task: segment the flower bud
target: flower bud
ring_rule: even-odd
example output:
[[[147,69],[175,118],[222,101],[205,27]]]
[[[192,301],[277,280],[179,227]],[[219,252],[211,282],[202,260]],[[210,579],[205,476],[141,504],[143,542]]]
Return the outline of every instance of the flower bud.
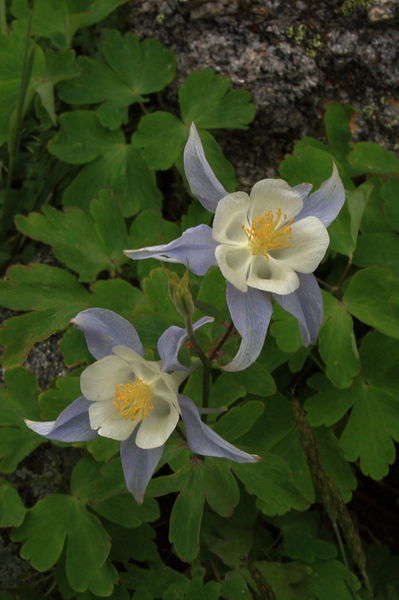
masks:
[[[167,271],[168,283],[168,291],[171,299],[177,310],[184,318],[192,316],[195,309],[191,293],[189,289],[189,273],[187,269],[181,280],[176,273],[171,271]]]

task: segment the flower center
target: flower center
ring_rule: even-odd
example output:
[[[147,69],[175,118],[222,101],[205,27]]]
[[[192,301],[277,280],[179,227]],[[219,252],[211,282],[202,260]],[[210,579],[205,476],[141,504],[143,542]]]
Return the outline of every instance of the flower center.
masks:
[[[155,408],[151,402],[153,395],[150,385],[146,384],[141,378],[135,377],[134,381],[123,384],[117,384],[115,390],[115,398],[112,404],[115,406],[117,414],[123,418],[128,419],[132,421],[137,420],[141,421],[150,414],[150,411]]]
[[[284,222],[287,218],[285,214],[281,220],[282,214],[281,208],[276,210],[275,217],[272,210],[265,211],[263,215],[257,216],[252,220],[251,226],[247,228],[243,226],[241,227],[245,232],[249,242],[251,249],[253,255],[263,255],[268,261],[268,251],[279,248],[286,248],[291,246],[290,240],[292,239],[291,230],[291,225],[294,219],[290,219],[283,227],[279,227],[280,221]]]

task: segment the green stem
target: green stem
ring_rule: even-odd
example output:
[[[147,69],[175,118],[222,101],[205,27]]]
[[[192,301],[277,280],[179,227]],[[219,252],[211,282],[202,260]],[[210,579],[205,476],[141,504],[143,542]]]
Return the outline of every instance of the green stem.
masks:
[[[343,282],[345,279],[351,267],[352,263],[352,259],[350,257],[349,259],[343,270],[339,279],[335,287],[336,291],[338,291],[339,292]]]
[[[192,325],[192,320],[191,316],[185,316],[185,324],[189,339],[201,362],[203,366],[203,402],[202,404],[203,408],[207,408],[209,403],[209,394],[210,380],[211,368],[210,361],[200,346],[196,338]]]
[[[6,15],[6,7],[5,0],[0,0],[0,33],[3,35],[8,35],[8,29]]]
[[[366,559],[361,540],[359,534],[347,507],[333,482],[325,472],[321,464],[319,455],[312,429],[309,424],[301,404],[296,397],[292,395],[292,409],[295,423],[301,445],[304,451],[314,484],[335,531],[337,535],[337,541],[346,564],[346,557],[340,532],[362,577],[365,588],[369,597],[373,599],[373,591],[366,572]]]
[[[29,8],[24,50],[23,63],[19,91],[17,99],[14,126],[14,131],[10,131],[8,144],[9,160],[6,187],[6,196],[3,207],[3,213],[1,221],[1,229],[6,230],[13,215],[13,200],[10,192],[12,184],[16,160],[19,149],[23,116],[27,92],[31,76],[34,54],[33,46],[30,50],[33,13],[33,2],[31,7]]]

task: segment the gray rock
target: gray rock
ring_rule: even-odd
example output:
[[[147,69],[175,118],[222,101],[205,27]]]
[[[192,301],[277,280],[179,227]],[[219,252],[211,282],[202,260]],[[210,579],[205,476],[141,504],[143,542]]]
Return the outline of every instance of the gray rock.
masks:
[[[276,174],[279,163],[286,153],[290,152],[295,141],[306,134],[323,139],[323,116],[326,105],[332,100],[352,104],[357,112],[354,135],[356,140],[376,141],[392,151],[399,150],[399,133],[397,99],[399,75],[399,33],[397,25],[398,2],[359,0],[290,0],[224,0],[211,2],[183,0],[130,0],[131,27],[141,38],[156,37],[176,52],[178,76],[167,92],[167,109],[177,111],[176,92],[184,79],[193,70],[212,67],[217,73],[230,77],[235,86],[247,89],[252,92],[257,109],[255,120],[247,131],[215,132],[228,157],[236,167],[241,185],[246,188],[259,178]]]

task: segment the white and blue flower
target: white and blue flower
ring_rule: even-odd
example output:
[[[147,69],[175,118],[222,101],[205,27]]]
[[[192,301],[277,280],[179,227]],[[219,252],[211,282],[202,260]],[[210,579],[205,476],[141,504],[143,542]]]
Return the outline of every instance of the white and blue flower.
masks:
[[[281,179],[267,179],[257,182],[249,195],[243,192],[228,193],[217,179],[206,159],[196,128],[192,125],[184,156],[185,172],[192,191],[206,209],[215,213],[212,227],[201,225],[187,229],[181,237],[168,244],[124,251],[128,257],[135,260],[152,258],[185,264],[194,274],[203,275],[213,266],[217,265],[227,281],[227,302],[234,325],[242,339],[237,355],[224,369],[234,371],[245,369],[255,361],[262,349],[272,313],[271,297],[298,320],[304,345],[315,343],[323,317],[323,307],[321,293],[313,273],[325,255],[329,242],[327,227],[337,216],[345,200],[345,192],[335,164],[331,177],[325,181],[315,193],[310,193],[312,186],[307,183],[292,187]]]
[[[80,382],[82,395],[65,408],[55,421],[41,422],[26,420],[27,427],[49,439],[64,442],[90,441],[99,435],[121,442],[120,454],[127,487],[138,502],[142,502],[145,490],[159,462],[165,443],[177,425],[180,415],[184,423],[188,447],[195,453],[208,456],[223,457],[238,462],[256,462],[258,457],[242,451],[223,439],[201,421],[198,409],[190,398],[178,393],[179,385],[191,372],[178,362],[178,351],[188,335],[184,329],[174,326],[167,329],[157,342],[161,361],[148,361],[143,358],[143,347],[135,328],[125,319],[110,310],[94,308],[80,312],[72,321],[84,333],[89,350],[96,360],[82,372]],[[195,329],[214,319],[204,316],[194,325]]]

